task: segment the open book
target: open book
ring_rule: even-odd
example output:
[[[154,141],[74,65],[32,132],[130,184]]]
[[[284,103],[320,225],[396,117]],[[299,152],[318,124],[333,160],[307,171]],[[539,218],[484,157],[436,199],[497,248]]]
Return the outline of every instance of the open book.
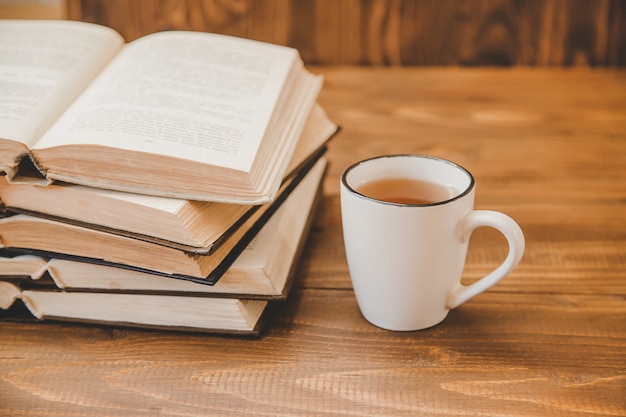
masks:
[[[208,202],[176,199],[121,192],[59,182],[44,186],[31,182],[9,184],[0,179],[0,203],[7,211],[33,215],[136,238],[178,248],[185,251],[203,254],[211,253],[240,227],[260,206]],[[310,115],[288,169],[288,176],[297,175],[298,171],[324,153],[326,144],[337,130],[337,126],[329,120],[322,108],[317,104]]]
[[[320,158],[310,170],[305,170],[283,187],[294,189],[284,191],[277,200],[259,207],[232,236],[210,255],[191,254],[176,248],[61,222],[21,214],[0,219],[0,244],[16,253],[33,254],[100,264],[130,269],[208,284],[215,284],[264,225],[280,207],[285,206],[287,211],[296,213],[301,216],[306,216],[310,210],[310,196],[314,195],[325,171],[326,161]],[[298,233],[297,229],[287,228],[284,233]]]
[[[0,20],[0,80],[0,168],[11,182],[19,180],[19,172],[35,166],[45,179],[129,192],[185,199],[243,204],[261,204],[274,199],[307,119],[317,99],[323,81],[305,69],[297,51],[291,48],[216,34],[173,31],[152,34],[126,44],[119,34],[108,28],[84,22]]]
[[[59,289],[71,291],[84,291],[186,295],[203,295],[266,299],[282,299],[286,297],[296,263],[304,246],[320,197],[324,165],[323,159],[319,164],[300,185],[298,190],[279,208],[227,270],[216,284],[211,286],[185,280],[175,280],[168,277],[126,269],[64,259],[50,259],[39,256],[23,255],[8,257],[0,256],[0,279],[23,278],[35,284],[41,282],[50,284]]]

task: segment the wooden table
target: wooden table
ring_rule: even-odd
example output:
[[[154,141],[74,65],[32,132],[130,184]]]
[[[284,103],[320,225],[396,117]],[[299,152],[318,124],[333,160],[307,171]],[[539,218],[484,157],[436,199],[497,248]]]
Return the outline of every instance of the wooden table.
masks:
[[[320,101],[343,130],[327,153],[331,163],[322,206],[311,234],[289,300],[277,305],[260,339],[72,325],[0,323],[0,416],[201,416],[205,415],[298,416],[450,415],[483,416],[626,416],[626,71],[560,69],[407,69],[313,68],[326,76],[326,83]],[[373,327],[360,316],[352,291],[342,245],[337,178],[350,163],[376,154],[408,152],[435,155],[456,161],[473,172],[477,181],[477,207],[504,211],[518,221],[526,234],[527,251],[519,267],[501,283],[452,312],[442,324],[420,332],[394,333]],[[478,229],[472,240],[463,282],[474,282],[500,261],[506,251],[501,236]]]

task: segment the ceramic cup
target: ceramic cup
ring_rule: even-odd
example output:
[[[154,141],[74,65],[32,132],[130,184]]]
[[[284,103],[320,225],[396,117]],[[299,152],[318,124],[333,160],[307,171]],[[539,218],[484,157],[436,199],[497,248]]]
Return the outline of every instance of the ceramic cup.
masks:
[[[343,234],[349,271],[359,307],[366,320],[381,328],[398,331],[410,331],[428,328],[444,320],[449,311],[492,286],[512,271],[522,258],[525,247],[523,232],[516,222],[506,215],[496,211],[474,210],[475,181],[470,172],[455,163],[434,157],[419,155],[387,155],[361,161],[349,167],[341,177],[340,191]],[[493,227],[503,234],[508,242],[509,250],[504,262],[489,274],[471,285],[462,285],[461,281],[471,232],[481,226]],[[388,179],[409,178],[438,184],[447,189],[449,194],[437,201],[419,204],[389,202],[367,196],[358,191],[366,183],[384,178]]]

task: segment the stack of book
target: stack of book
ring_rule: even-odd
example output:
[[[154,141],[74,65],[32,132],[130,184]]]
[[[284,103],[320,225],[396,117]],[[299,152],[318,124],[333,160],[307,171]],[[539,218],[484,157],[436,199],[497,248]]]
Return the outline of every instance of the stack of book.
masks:
[[[6,318],[23,309],[35,318],[145,327],[232,333],[259,333],[271,301],[286,298],[320,196],[327,163],[323,156],[328,142],[339,130],[316,101],[323,81],[305,68],[296,49],[209,33],[172,31],[149,35],[126,44],[115,30],[79,21],[0,21],[0,141],[0,205],[0,308]]]

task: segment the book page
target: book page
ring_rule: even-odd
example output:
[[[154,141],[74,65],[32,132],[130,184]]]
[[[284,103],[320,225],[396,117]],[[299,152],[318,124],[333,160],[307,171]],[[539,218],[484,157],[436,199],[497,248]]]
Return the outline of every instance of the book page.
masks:
[[[100,323],[117,323],[165,326],[179,326],[189,328],[209,329],[214,330],[251,331],[267,304],[265,300],[241,300],[230,298],[191,297],[159,295],[98,293],[84,292],[20,291],[18,287],[0,282],[0,308],[7,308],[12,299],[20,298],[34,316],[41,319],[52,318],[72,318]],[[211,315],[200,314],[204,311],[210,311]]]
[[[8,309],[21,294],[19,287],[12,283],[8,282],[0,281],[0,309]]]
[[[109,28],[82,22],[66,21],[0,20],[0,138],[10,139],[31,146],[69,105],[112,57],[124,43],[121,36]]]
[[[128,44],[112,63],[35,147],[42,148],[65,144],[98,144],[131,150],[157,153],[246,171],[251,164],[280,95],[283,85],[288,82],[292,68],[299,63],[297,51],[290,48],[220,35],[189,32],[164,32],[150,35]]]
[[[70,189],[74,189],[87,195],[93,195],[114,200],[119,200],[128,202],[137,206],[142,206],[169,213],[176,213],[179,209],[186,204],[186,200],[131,193],[117,191],[58,182],[50,187],[62,187]],[[0,184],[0,191],[2,187]]]
[[[38,256],[25,255],[10,257],[6,257],[2,255],[0,258],[0,276],[28,276],[35,280],[39,279],[47,270],[48,264],[46,260]]]

